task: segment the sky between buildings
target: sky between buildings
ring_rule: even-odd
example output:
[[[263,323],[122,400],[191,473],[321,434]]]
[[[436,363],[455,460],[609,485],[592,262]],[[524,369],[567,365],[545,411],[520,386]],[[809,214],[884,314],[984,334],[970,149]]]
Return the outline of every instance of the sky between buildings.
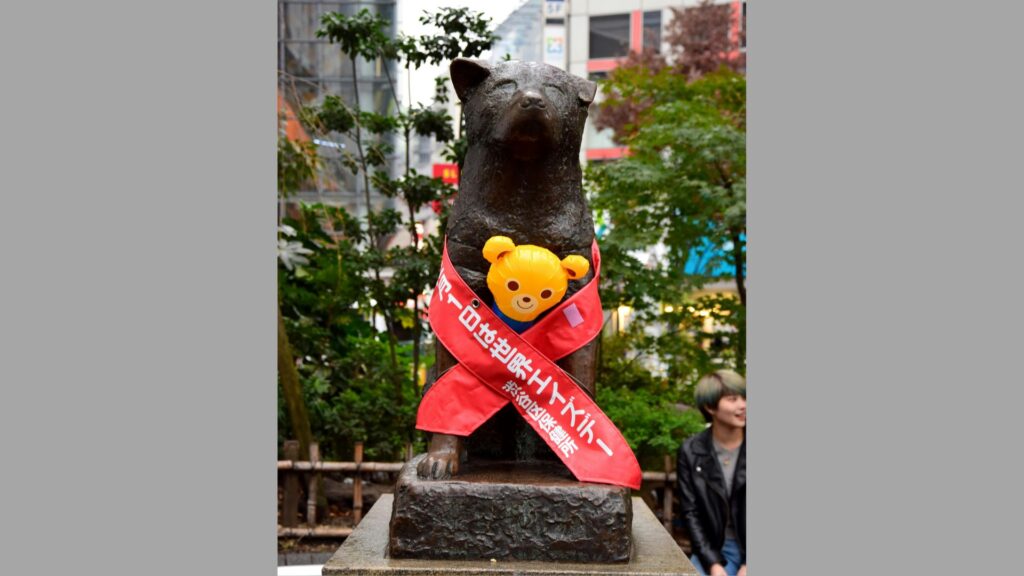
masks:
[[[492,31],[516,9],[525,3],[525,0],[432,0],[418,1],[400,0],[396,8],[397,23],[398,31],[413,36],[435,31],[431,27],[423,26],[418,20],[424,11],[433,12],[442,7],[450,7],[457,8],[466,7],[473,11],[480,12],[491,18],[490,27]],[[447,63],[442,66],[423,65],[417,70],[413,70],[411,76],[411,87],[413,104],[421,103],[428,106],[433,100],[435,77],[447,74]],[[406,82],[402,82],[398,90],[404,108],[408,100],[407,94],[409,87]],[[487,58],[486,52],[482,57]]]

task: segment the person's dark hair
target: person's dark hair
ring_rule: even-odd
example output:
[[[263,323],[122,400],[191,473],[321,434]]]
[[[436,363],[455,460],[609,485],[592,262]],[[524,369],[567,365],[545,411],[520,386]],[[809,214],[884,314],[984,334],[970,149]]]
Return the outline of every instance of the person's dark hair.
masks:
[[[697,406],[707,422],[711,422],[712,418],[709,410],[716,409],[721,398],[728,395],[738,395],[746,398],[746,385],[744,377],[731,370],[723,369],[707,374],[698,381],[695,391]]]

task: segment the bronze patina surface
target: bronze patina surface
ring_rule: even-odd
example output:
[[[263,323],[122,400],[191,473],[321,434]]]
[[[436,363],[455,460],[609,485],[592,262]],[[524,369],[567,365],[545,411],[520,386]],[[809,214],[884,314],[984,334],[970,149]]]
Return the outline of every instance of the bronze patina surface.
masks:
[[[390,527],[390,556],[394,558],[533,560],[590,563],[628,562],[631,549],[632,505],[629,488],[577,481],[557,462],[470,462],[453,480],[426,480],[417,477],[416,466],[425,456],[420,454],[406,465],[397,481]]]
[[[399,559],[387,557],[388,526],[393,500],[391,495],[385,493],[330,560],[323,567],[323,576],[696,576],[697,572],[678,546],[639,497],[631,499],[634,511],[632,527],[633,552],[628,562],[610,564],[556,563],[539,561],[441,560]]]

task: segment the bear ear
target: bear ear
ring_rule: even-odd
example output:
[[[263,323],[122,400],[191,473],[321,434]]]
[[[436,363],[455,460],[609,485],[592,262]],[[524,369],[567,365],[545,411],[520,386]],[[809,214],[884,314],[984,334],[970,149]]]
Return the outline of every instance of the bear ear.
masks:
[[[485,259],[492,264],[496,264],[501,257],[509,253],[515,248],[515,244],[510,238],[502,236],[493,236],[486,242],[482,252]]]
[[[580,80],[579,85],[578,96],[582,104],[590,105],[593,102],[596,94],[597,85],[595,82],[588,80]]]
[[[450,75],[455,91],[461,102],[466,102],[473,90],[489,76],[491,72],[489,63],[482,60],[473,60],[459,57],[455,59],[450,66]]]
[[[588,261],[580,255],[569,255],[561,261],[562,266],[571,280],[579,279],[586,275],[590,266]]]

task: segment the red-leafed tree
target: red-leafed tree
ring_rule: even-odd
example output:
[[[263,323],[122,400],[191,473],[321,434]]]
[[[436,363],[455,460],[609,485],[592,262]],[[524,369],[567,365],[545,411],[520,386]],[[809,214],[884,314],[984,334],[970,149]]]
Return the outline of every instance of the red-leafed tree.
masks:
[[[604,86],[605,97],[595,118],[595,126],[600,129],[613,129],[615,141],[622,144],[633,134],[643,112],[659,102],[677,96],[669,82],[656,80],[669,76],[680,87],[707,74],[723,68],[742,74],[745,70],[747,56],[739,49],[744,45],[745,25],[734,31],[735,14],[731,4],[714,4],[709,0],[703,0],[698,6],[682,9],[672,8],[673,18],[666,27],[665,39],[669,49],[667,56],[648,49],[640,53],[631,52],[618,68],[609,73],[608,81]],[[668,75],[660,74],[668,68]]]
[[[708,0],[703,0],[699,5],[681,10],[673,8],[674,17],[666,29],[666,40],[676,60],[676,68],[690,79],[694,79],[703,75],[717,70],[723,66],[733,71],[742,73],[745,69],[745,55],[740,49],[746,29],[741,25],[734,35],[733,26],[736,17],[732,4],[713,4]]]

